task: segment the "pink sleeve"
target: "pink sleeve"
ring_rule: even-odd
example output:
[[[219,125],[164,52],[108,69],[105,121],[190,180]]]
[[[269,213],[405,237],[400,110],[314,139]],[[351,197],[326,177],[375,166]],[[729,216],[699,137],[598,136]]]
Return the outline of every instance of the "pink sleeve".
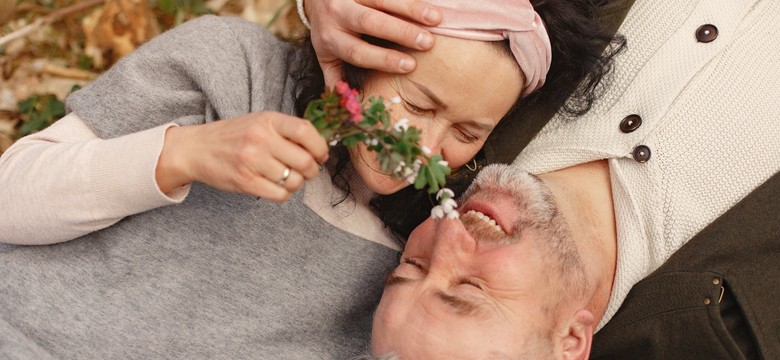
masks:
[[[0,157],[0,242],[5,243],[34,245],[63,242],[112,225],[126,216],[167,205],[181,203],[189,192],[189,186],[177,189],[168,194],[162,193],[156,183],[155,174],[158,159],[162,150],[166,130],[176,124],[168,124],[114,139],[100,139],[72,112],[47,129],[19,140]]]

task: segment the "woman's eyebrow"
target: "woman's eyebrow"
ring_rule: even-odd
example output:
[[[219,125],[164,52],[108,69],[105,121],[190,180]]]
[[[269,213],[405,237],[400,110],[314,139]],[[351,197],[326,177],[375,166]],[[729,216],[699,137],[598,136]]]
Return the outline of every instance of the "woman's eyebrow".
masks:
[[[407,80],[411,83],[427,96],[428,96],[433,103],[438,107],[443,110],[447,110],[448,106],[437,96],[428,88],[423,85],[411,80]]]

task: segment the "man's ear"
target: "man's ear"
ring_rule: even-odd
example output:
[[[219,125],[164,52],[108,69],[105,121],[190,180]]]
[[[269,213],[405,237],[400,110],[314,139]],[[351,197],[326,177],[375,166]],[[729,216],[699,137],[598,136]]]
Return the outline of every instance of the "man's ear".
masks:
[[[561,343],[561,359],[566,360],[587,360],[590,352],[595,325],[595,318],[590,311],[582,309],[576,312],[564,329],[563,337]]]

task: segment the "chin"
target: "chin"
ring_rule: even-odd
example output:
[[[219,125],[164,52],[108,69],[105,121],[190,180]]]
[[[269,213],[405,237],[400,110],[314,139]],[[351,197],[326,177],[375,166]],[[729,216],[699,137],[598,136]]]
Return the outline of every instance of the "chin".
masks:
[[[373,169],[369,168],[363,164],[362,169],[358,167],[358,172],[369,189],[380,195],[387,195],[395,193],[410,185],[410,184],[403,179],[395,179],[388,175],[375,172]]]

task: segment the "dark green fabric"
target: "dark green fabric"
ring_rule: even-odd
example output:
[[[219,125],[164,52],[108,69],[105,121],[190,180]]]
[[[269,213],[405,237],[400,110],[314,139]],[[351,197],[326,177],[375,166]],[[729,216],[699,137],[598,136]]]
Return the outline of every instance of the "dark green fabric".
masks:
[[[777,174],[694,237],[655,272],[634,286],[618,312],[594,338],[591,359],[780,359],[780,307],[777,302],[780,292],[780,207],[780,174]],[[719,304],[722,293],[726,300]]]
[[[558,109],[544,106],[527,107],[520,117],[501,122],[493,132],[485,144],[483,149],[484,155],[488,163],[511,163],[536,134],[540,131],[555,114]],[[598,18],[610,33],[616,33],[635,0],[607,0],[600,6]]]

